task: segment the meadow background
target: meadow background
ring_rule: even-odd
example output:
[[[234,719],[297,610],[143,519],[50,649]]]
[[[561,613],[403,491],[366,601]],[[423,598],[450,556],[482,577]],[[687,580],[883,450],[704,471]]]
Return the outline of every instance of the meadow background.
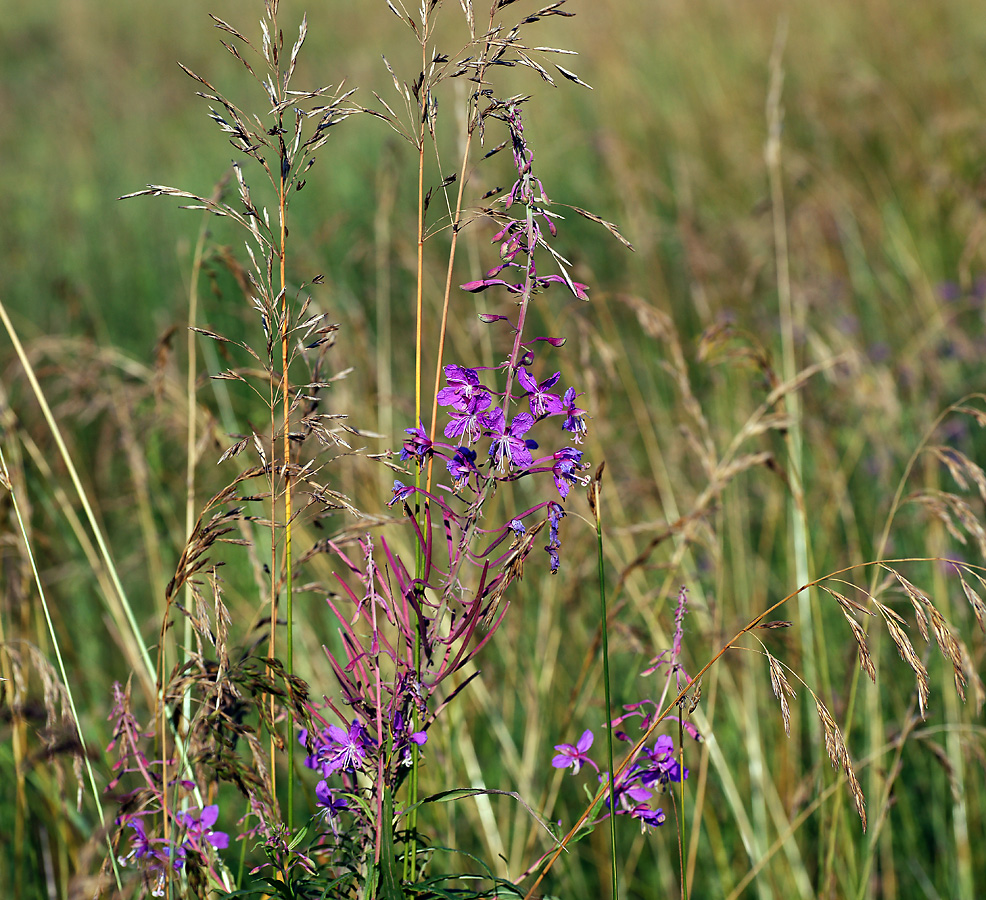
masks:
[[[668,645],[679,585],[690,588],[685,654],[694,671],[753,616],[812,578],[879,558],[957,557],[981,565],[983,498],[954,479],[936,445],[981,462],[986,445],[974,418],[947,408],[985,387],[986,20],[977,2],[571,2],[577,18],[545,22],[542,40],[580,52],[570,65],[594,90],[517,79],[533,95],[524,125],[549,195],[615,221],[636,249],[631,254],[593,224],[569,216],[559,245],[592,296],[543,304],[540,333],[567,336],[566,359],[579,365],[592,417],[586,456],[606,465],[602,506],[610,590],[618,608],[611,637],[617,702],[639,698],[645,664]],[[211,11],[253,36],[260,10],[244,3],[40,1],[6,8],[0,42],[0,293],[63,429],[147,640],[153,643],[185,531],[186,337],[189,279],[202,217],[166,200],[116,200],[153,182],[209,195],[232,156],[176,59],[236,97],[249,87],[205,15]],[[913,676],[890,640],[871,630],[878,683],[856,682],[857,650],[839,606],[816,589],[778,611],[793,627],[759,633],[771,652],[809,680],[842,727],[869,805],[866,833],[826,756],[814,706],[799,685],[787,739],[762,654],[731,653],[706,676],[695,722],[707,740],[687,746],[683,847],[668,800],[669,824],[647,836],[621,820],[619,855],[627,897],[678,896],[682,856],[692,897],[977,897],[986,892],[986,742],[977,703],[957,700],[950,666],[931,654],[932,695],[926,719],[917,719]],[[312,297],[341,324],[332,364],[347,371],[327,402],[355,428],[383,435],[356,443],[373,454],[397,446],[413,420],[414,158],[383,124],[366,116],[341,126],[293,209],[293,282],[324,276]],[[574,780],[549,767],[553,746],[604,720],[598,671],[592,528],[568,517],[560,575],[532,566],[475,680],[428,744],[431,789],[467,785],[517,791],[548,819],[571,823],[585,801]],[[107,596],[106,573],[9,339],[0,337],[0,436],[91,746],[106,746],[112,682],[127,680],[135,658]],[[7,681],[0,723],[0,881],[25,898],[72,895],[73,879],[94,867],[92,798],[76,813],[74,774],[34,733],[44,728],[43,680],[31,665],[25,700],[14,705]],[[297,79],[393,94],[381,53],[401,72],[413,71],[415,47],[383,2],[285,3],[279,16],[287,34],[307,10],[310,34]],[[431,825],[444,841],[483,856],[505,877],[518,874],[546,848],[543,832],[510,798],[449,803]],[[0,498],[0,638],[21,655],[52,652],[7,491]],[[229,478],[215,463],[233,434],[266,414],[246,396],[203,377],[228,364],[203,340],[197,403],[200,502]],[[204,247],[199,320],[226,335],[248,339],[255,324],[239,289],[241,237],[212,220]],[[949,567],[929,561],[901,568],[940,605],[981,671],[983,635]],[[603,828],[564,857],[544,887],[554,896],[595,897],[607,891],[607,835]],[[320,644],[331,639],[331,618],[314,591],[298,606],[300,671],[321,692],[334,684]],[[334,463],[335,483],[369,513],[384,513],[393,474],[355,455]],[[462,295],[447,359],[494,359],[472,295]],[[249,561],[230,555],[224,573],[234,621],[252,621],[261,607]],[[772,52],[784,16],[782,131],[773,169],[766,157]],[[778,384],[811,366],[783,425],[750,428],[750,418]],[[465,231],[460,282],[493,263],[487,230]],[[441,236],[428,264],[433,320],[445,278]],[[885,574],[868,568],[845,577],[876,590]],[[584,497],[569,506],[588,518]]]

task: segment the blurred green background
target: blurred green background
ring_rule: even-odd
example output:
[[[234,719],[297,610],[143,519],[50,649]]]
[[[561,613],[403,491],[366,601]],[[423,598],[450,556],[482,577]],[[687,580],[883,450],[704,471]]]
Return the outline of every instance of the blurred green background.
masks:
[[[592,420],[587,456],[606,463],[607,562],[621,603],[614,649],[620,703],[653,692],[636,675],[667,643],[677,585],[688,583],[693,601],[685,643],[695,670],[754,614],[799,587],[799,552],[812,577],[876,558],[955,555],[978,565],[982,499],[954,480],[925,445],[943,445],[981,461],[985,445],[969,415],[938,416],[965,395],[984,390],[986,18],[973,0],[922,3],[885,0],[570,2],[575,17],[536,24],[536,42],[579,51],[561,61],[595,88],[545,85],[533,72],[504,71],[501,90],[533,94],[524,122],[548,195],[614,221],[636,248],[632,255],[594,225],[569,214],[556,243],[591,289],[591,304],[549,296],[537,326],[570,340],[549,362],[581,378]],[[163,591],[184,541],[184,347],[192,253],[202,219],[169,200],[116,200],[153,182],[209,195],[234,155],[177,59],[251,111],[264,103],[206,15],[214,12],[254,39],[261,8],[247,3],[39,1],[5,9],[0,46],[0,292],[70,442],[150,641],[156,636]],[[979,897],[986,891],[983,716],[954,699],[951,670],[933,653],[930,718],[913,723],[913,680],[889,639],[872,636],[881,675],[877,688],[854,690],[855,647],[838,607],[818,591],[807,605],[779,610],[796,628],[762,635],[772,652],[808,679],[843,727],[870,806],[865,835],[825,756],[809,695],[800,686],[790,740],[785,737],[763,657],[741,652],[722,663],[702,688],[707,742],[692,746],[683,849],[694,896]],[[380,122],[363,116],[340,125],[293,207],[291,277],[297,283],[324,274],[314,298],[343,325],[333,363],[355,371],[334,390],[332,407],[385,438],[366,444],[374,452],[396,445],[412,418],[415,153]],[[550,819],[573,822],[583,795],[547,767],[553,747],[603,720],[597,674],[575,704],[569,700],[594,635],[591,533],[570,522],[565,570],[556,580],[531,573],[502,636],[432,750],[434,789],[468,783],[519,791]],[[110,685],[130,668],[83,545],[66,517],[68,481],[5,335],[0,352],[4,448],[29,512],[34,543],[94,744],[104,744]],[[381,52],[403,79],[414,78],[417,45],[384,3],[291,3],[279,13],[289,43],[304,10],[310,29],[294,84],[358,86],[357,102],[396,97]],[[22,896],[40,896],[84,869],[92,811],[66,817],[57,786],[36,761],[26,775],[34,804],[22,852],[5,851],[2,881],[17,868],[33,871]],[[506,799],[452,809],[442,837],[519,873],[546,847],[527,817]],[[235,285],[243,238],[218,221],[210,224],[200,322],[257,343],[257,324]],[[671,814],[664,830],[646,838],[621,821],[627,897],[678,896],[680,859]],[[5,499],[0,582],[5,638],[48,645]],[[787,368],[822,367],[803,387],[794,431],[803,450],[803,518],[791,504],[790,440],[780,428],[744,429]],[[226,397],[203,382],[198,399],[204,432],[200,500],[224,482],[214,463],[235,423],[264,421],[247,396]],[[905,571],[936,599],[981,670],[984,642],[956,578],[930,562]],[[558,866],[549,893],[593,897],[606,885],[606,838],[600,831]],[[765,156],[772,51],[782,29],[781,220]],[[472,297],[458,298],[449,360],[464,363],[491,351]],[[387,473],[349,460],[339,465],[338,484],[372,513],[387,499]],[[495,262],[486,230],[470,229],[455,277],[464,282]],[[458,85],[440,98],[442,173],[455,168]],[[312,599],[308,676],[332,690],[320,649],[331,621]],[[428,242],[428,315],[437,323],[446,238]],[[248,566],[229,568],[231,606],[248,618],[257,606]],[[970,514],[950,531],[927,497],[962,493]],[[476,166],[471,201],[508,175],[502,161]],[[455,51],[463,39],[458,5],[447,0],[441,47]],[[784,313],[777,236],[786,240],[792,307]],[[13,778],[0,791],[0,830],[12,834]],[[667,525],[695,511],[697,526],[661,540]],[[867,570],[852,576],[863,588],[882,579]]]

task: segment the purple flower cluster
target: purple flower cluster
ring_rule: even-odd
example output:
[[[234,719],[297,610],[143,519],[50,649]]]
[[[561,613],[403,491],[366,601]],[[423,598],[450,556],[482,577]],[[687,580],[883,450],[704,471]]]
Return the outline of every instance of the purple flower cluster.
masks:
[[[640,821],[642,826],[656,827],[664,823],[665,815],[662,808],[653,806],[654,793],[662,793],[670,782],[679,782],[690,774],[686,767],[683,771],[675,757],[673,739],[661,734],[652,748],[644,747],[639,761],[633,763],[620,774],[615,782],[616,813],[628,815]],[[589,757],[588,753],[593,743],[593,734],[591,730],[586,730],[575,745],[561,744],[555,746],[556,753],[551,762],[555,768],[571,768],[576,775],[586,763],[598,771],[600,783],[608,781],[608,773],[602,773],[596,763]],[[607,797],[605,809],[610,810],[610,801]]]
[[[176,816],[177,826],[185,832],[180,842],[151,837],[147,834],[141,814],[124,816],[119,822],[132,828],[130,852],[118,859],[121,866],[125,866],[132,862],[143,869],[144,876],[152,883],[152,896],[163,896],[167,869],[178,871],[184,867],[190,852],[205,856],[208,846],[217,849],[226,849],[229,845],[229,834],[214,829],[219,813],[218,805],[210,805],[199,810],[179,812]]]
[[[509,420],[501,405],[493,406],[493,394],[483,383],[478,370],[452,364],[445,366],[446,385],[437,395],[438,404],[449,408],[449,420],[444,430],[445,437],[464,441],[459,445],[430,441],[423,424],[409,429],[400,455],[402,460],[414,459],[422,463],[431,455],[445,460],[447,470],[452,480],[451,490],[458,494],[467,489],[478,495],[489,480],[514,480],[523,476],[550,472],[561,499],[566,499],[573,485],[587,483],[578,473],[587,467],[581,450],[567,445],[549,455],[534,457],[539,443],[526,436],[536,424],[552,417],[563,417],[562,430],[568,431],[576,443],[585,435],[585,411],[575,405],[578,395],[574,388],[568,388],[563,396],[550,391],[562,377],[559,371],[539,383],[525,365],[517,369],[517,381],[526,392],[516,400],[527,400],[530,412],[519,412]],[[558,571],[558,522],[565,513],[558,503],[549,503],[551,539],[547,548],[552,561],[552,571]],[[468,445],[488,440],[488,474],[477,465],[478,453]],[[405,499],[416,490],[395,480],[391,504]]]
[[[333,723],[314,735],[306,729],[299,731],[298,742],[311,751],[304,760],[305,767],[321,772],[322,777],[315,789],[316,805],[332,823],[340,812],[350,808],[346,797],[339,794],[329,783],[328,779],[335,774],[343,776],[347,790],[355,785],[353,775],[366,770],[368,758],[377,751],[377,743],[358,719],[354,719],[347,730]],[[392,718],[391,738],[393,758],[403,765],[410,764],[412,746],[423,746],[428,739],[425,731],[412,731],[407,716],[397,709]]]
[[[673,738],[659,734],[653,746],[643,745],[638,755],[617,777],[614,787],[617,814],[626,814],[640,821],[642,829],[659,826],[665,821],[664,811],[653,804],[654,795],[665,791],[669,783],[679,783],[689,775],[689,770],[683,767],[676,756]],[[655,657],[643,674],[648,675],[667,667],[664,689],[659,703],[646,699],[624,706],[624,713],[610,721],[612,736],[621,741],[633,744],[635,740],[621,728],[630,719],[638,720],[639,727],[647,736],[662,722],[675,723],[697,742],[703,738],[694,725],[682,717],[671,715],[661,716],[661,710],[672,680],[676,678],[679,691],[691,681],[681,664],[684,621],[687,608],[687,589],[683,586],[679,591],[674,617],[674,633],[672,647]],[[571,768],[576,775],[586,763],[600,774],[600,782],[608,781],[608,773],[601,773],[599,767],[588,755],[593,743],[593,732],[587,729],[575,744],[560,744],[555,746],[556,754],[550,762],[556,768]],[[606,809],[612,808],[607,798]]]

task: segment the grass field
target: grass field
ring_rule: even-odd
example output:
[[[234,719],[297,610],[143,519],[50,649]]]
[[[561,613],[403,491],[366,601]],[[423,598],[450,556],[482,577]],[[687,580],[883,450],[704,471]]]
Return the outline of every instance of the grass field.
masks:
[[[680,586],[689,598],[673,660],[692,676],[714,660],[678,711],[700,742],[663,723],[689,774],[652,798],[667,818],[659,828],[630,813],[605,820],[550,866],[533,896],[609,897],[615,865],[621,897],[980,897],[986,890],[986,745],[983,716],[986,399],[986,20],[974,2],[567,2],[561,15],[523,26],[529,45],[572,48],[578,56],[539,56],[558,86],[520,65],[489,70],[490,97],[523,96],[523,132],[559,226],[551,243],[590,302],[554,282],[527,306],[510,293],[459,291],[499,262],[492,223],[474,212],[518,178],[508,151],[482,159],[508,132],[491,116],[485,146],[470,145],[444,350],[438,350],[458,179],[473,83],[462,77],[436,82],[435,137],[425,129],[422,186],[431,193],[419,264],[419,152],[377,116],[353,114],[333,127],[281,234],[287,297],[331,324],[312,375],[302,358],[282,367],[276,256],[264,302],[238,224],[155,198],[116,199],[155,183],[240,205],[231,159],[276,227],[278,200],[256,162],[226,141],[178,60],[251,114],[268,115],[271,103],[220,41],[211,12],[258,44],[264,4],[45,0],[8,11],[0,40],[0,291],[6,328],[0,337],[0,710],[0,881],[18,897],[136,896],[150,885],[132,860],[115,874],[106,860],[129,853],[132,835],[113,819],[150,803],[133,771],[112,787],[114,683],[128,684],[150,761],[193,751],[194,806],[217,803],[224,833],[245,831],[244,771],[260,771],[241,734],[224,757],[209,703],[268,747],[262,716],[272,701],[287,745],[305,721],[261,661],[272,652],[311,688],[312,710],[345,727],[321,699],[343,708],[332,656],[362,669],[351,648],[378,627],[332,612],[364,534],[420,568],[425,550],[391,492],[395,477],[415,484],[414,463],[396,456],[419,414],[428,427],[438,362],[477,368],[488,385],[516,346],[502,323],[482,324],[477,313],[527,317],[524,335],[566,338],[564,345],[530,344],[539,380],[558,369],[588,414],[581,479],[606,462],[595,511],[579,483],[566,498],[558,574],[551,575],[540,532],[522,572],[509,575],[491,640],[430,696],[427,741],[388,790],[345,767],[352,796],[373,798],[355,878],[324,896],[493,896],[466,878],[423,887],[425,877],[484,872],[531,889],[536,865],[577,822],[598,787],[595,773],[552,767],[555,748],[594,730],[593,758],[605,772],[606,709],[677,694],[649,664],[674,646]],[[385,2],[301,4],[284,0],[277,13],[288,54],[305,11],[309,30],[292,86],[359,88],[343,105],[405,110],[395,80],[411,85],[421,68],[421,46]],[[266,859],[257,836],[192,857],[162,888],[173,897],[260,886],[248,873]],[[287,529],[279,465],[284,367],[290,384],[317,383],[325,435],[293,407],[298,514]],[[480,492],[487,529],[561,498],[549,479],[509,478]],[[315,781],[300,750],[275,752],[275,807],[297,828],[316,811]],[[471,795],[411,810],[389,840],[401,840],[409,821],[432,847],[392,882],[385,807],[461,787]],[[251,465],[261,474],[220,503],[233,545],[191,528],[212,497]],[[456,58],[468,35],[459,3],[435,6],[429,46]],[[172,579],[188,546],[209,558],[188,582]],[[599,553],[608,608],[608,649],[600,649]],[[562,203],[615,223],[631,250]],[[350,511],[301,486],[306,477],[346,497]],[[510,25],[539,8],[522,0],[497,13]],[[218,687],[226,670],[240,703],[231,714]],[[592,86],[591,92],[556,73],[555,61]],[[341,864],[311,851],[326,879]],[[746,626],[784,598],[764,629]],[[479,627],[463,644],[471,655],[487,631]],[[853,778],[865,798],[865,829],[857,810]],[[437,617],[436,641],[455,624]],[[297,566],[284,565],[289,532]],[[490,9],[475,7],[480,34]],[[240,456],[220,458],[241,437]]]

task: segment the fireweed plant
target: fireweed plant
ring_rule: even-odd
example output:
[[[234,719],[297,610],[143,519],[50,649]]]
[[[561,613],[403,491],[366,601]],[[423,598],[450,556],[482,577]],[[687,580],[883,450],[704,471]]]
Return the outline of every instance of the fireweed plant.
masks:
[[[355,107],[341,88],[296,92],[290,86],[308,24],[286,55],[275,0],[267,0],[259,50],[229,23],[212,18],[234,41],[224,44],[260,85],[270,107],[267,123],[244,112],[205,79],[185,69],[201,86],[213,118],[238,152],[260,165],[278,205],[275,217],[254,198],[241,164],[233,162],[238,203],[157,185],[127,196],[171,196],[242,226],[248,233],[248,293],[265,337],[260,351],[193,324],[193,330],[245,352],[249,366],[212,376],[247,385],[268,404],[270,431],[239,436],[219,462],[252,450],[258,460],[208,503],[196,523],[167,592],[168,610],[160,632],[157,712],[153,726],[141,727],[132,713],[129,690],[118,689],[112,717],[117,776],[111,785],[121,802],[115,838],[120,866],[138,869],[143,886],[156,896],[231,890],[244,876],[242,851],[239,864],[223,859],[231,838],[217,823],[237,817],[216,793],[220,783],[233,784],[244,797],[237,839],[261,847],[269,863],[252,871],[269,893],[398,897],[406,890],[438,890],[445,879],[425,877],[426,846],[415,825],[419,806],[448,796],[418,797],[417,773],[433,722],[477,673],[446,687],[491,641],[511,604],[506,596],[538,544],[552,574],[561,567],[561,523],[572,486],[586,484],[582,444],[589,416],[579,389],[548,370],[536,351],[563,347],[564,338],[527,335],[530,306],[553,287],[587,301],[587,287],[571,278],[567,260],[552,246],[561,216],[552,210],[523,131],[523,96],[498,99],[487,75],[495,66],[529,66],[554,83],[520,38],[523,28],[550,16],[566,16],[561,0],[507,28],[495,19],[514,0],[495,0],[486,31],[477,33],[471,2],[462,3],[471,40],[453,60],[435,51],[410,89],[395,83],[407,102],[406,124],[381,100],[387,113]],[[433,138],[438,109],[432,92],[447,77],[462,77],[474,85],[459,195],[449,213],[453,239],[463,225],[462,188],[473,136],[500,126],[506,137],[487,156],[509,147],[515,172],[512,188],[488,192],[474,220],[492,219],[500,261],[481,278],[461,285],[465,292],[503,291],[516,312],[482,314],[482,321],[506,335],[507,358],[497,366],[440,364],[446,383],[434,391],[431,432],[418,418],[398,456],[417,483],[395,480],[390,506],[400,504],[413,534],[414,562],[405,562],[384,536],[323,540],[296,559],[291,536],[299,525],[298,496],[312,517],[357,509],[322,482],[326,463],[304,453],[306,439],[314,436],[322,447],[351,450],[331,414],[321,413],[322,394],[330,385],[325,359],[336,330],[301,287],[291,302],[286,269],[289,207],[334,126],[358,111],[383,118],[423,154],[426,131]],[[293,666],[293,577],[296,566],[327,552],[341,569],[325,600],[338,621],[342,653],[326,650],[340,695],[315,704]],[[209,554],[222,542],[256,545],[262,528],[269,533],[269,613],[253,627],[245,649],[233,654],[218,565]],[[509,512],[490,527],[491,502],[498,485],[533,481],[540,500]],[[308,797],[317,814],[299,830],[294,827],[295,748],[300,748],[299,766],[318,772]],[[165,676],[165,648],[173,609],[186,620],[185,643],[170,679]],[[426,52],[438,1],[423,3],[418,21],[388,4],[412,29]],[[281,811],[273,760],[287,748],[286,809]],[[436,440],[437,408],[446,410],[445,441]],[[424,242],[425,200],[419,207],[419,250]],[[418,383],[422,346],[419,267]],[[570,208],[612,231],[615,227],[576,207]],[[578,76],[556,65],[563,78],[582,85]],[[501,890],[518,891],[485,870]],[[286,625],[281,663],[277,631]],[[246,514],[251,503],[263,506],[261,515]],[[397,793],[411,780],[404,803]]]
[[[132,710],[129,687],[116,689],[112,714],[115,776],[109,787],[120,806],[113,835],[116,863],[155,896],[266,895],[297,897],[511,896],[522,892],[478,860],[482,885],[428,871],[436,848],[417,827],[421,807],[490,791],[450,789],[422,797],[419,781],[435,722],[478,673],[473,664],[503,623],[526,565],[538,558],[552,574],[563,566],[562,522],[574,487],[587,487],[599,538],[602,656],[605,666],[607,613],[599,502],[600,471],[590,480],[583,444],[593,412],[561,356],[565,338],[530,334],[531,310],[563,292],[585,302],[589,292],[555,244],[564,208],[600,224],[625,243],[614,226],[579,208],[550,202],[523,128],[526,96],[501,96],[491,76],[500,68],[528,67],[554,84],[541,56],[566,51],[527,44],[526,29],[551,16],[571,16],[560,0],[508,25],[499,20],[516,0],[493,0],[485,28],[478,27],[471,0],[459,0],[469,37],[459,52],[444,54],[431,46],[440,0],[424,0],[415,18],[398,2],[386,2],[421,44],[421,71],[404,84],[387,64],[405,108],[400,116],[381,98],[374,109],[358,106],[343,87],[301,91],[290,88],[308,24],[287,52],[277,20],[278,0],[266,0],[259,49],[227,22],[214,21],[232,40],[224,44],[262,88],[267,118],[248,114],[194,72],[214,121],[268,182],[276,212],[255,199],[241,163],[234,163],[235,201],[159,186],[132,194],[173,196],[246,229],[249,266],[243,284],[264,339],[253,347],[192,324],[193,330],[242,354],[245,364],[212,376],[248,387],[267,405],[269,428],[238,435],[219,462],[253,453],[257,459],[205,505],[191,531],[166,595],[167,609],[160,633],[154,721],[141,726]],[[387,507],[401,514],[399,538],[370,531],[381,518],[366,516],[329,484],[329,454],[353,455],[343,415],[324,411],[336,330],[304,287],[291,289],[288,279],[288,209],[336,125],[358,113],[383,119],[418,152],[418,239],[415,415],[398,454],[379,456],[398,473]],[[606,762],[593,760],[593,730],[543,755],[556,769],[593,772],[600,785],[569,832],[526,871],[538,874],[529,896],[562,851],[599,822],[630,818],[647,832],[669,817],[661,795],[688,779],[682,737],[702,738],[693,722],[700,678],[742,637],[758,627],[781,627],[766,617],[800,591],[776,603],[739,632],[692,678],[685,672],[682,647],[687,591],[679,591],[672,644],[644,673],[664,678],[662,687],[612,715],[606,680]],[[459,288],[492,304],[481,315],[501,361],[445,360],[457,237],[468,223],[492,222],[497,264]],[[312,688],[294,673],[295,571],[319,555],[334,561],[334,584],[318,586],[337,625],[337,650],[325,649],[337,685]],[[423,178],[426,147],[437,149],[438,89],[450,78],[469,84],[462,166],[440,182],[448,216],[429,231]],[[234,646],[216,552],[223,543],[247,546],[265,602],[240,645]],[[875,576],[866,606],[815,580],[840,605],[858,646],[861,672],[875,675],[858,615],[878,615],[917,680],[921,712],[928,697],[928,671],[902,628],[902,617],[878,600]],[[423,252],[435,234],[451,235],[433,391],[423,388]],[[886,563],[879,563],[913,607],[923,637],[932,633],[961,686],[981,687],[968,653],[927,595]],[[490,190],[467,215],[463,191],[474,170],[471,154],[491,141],[486,157],[509,150],[511,188]],[[862,818],[862,796],[842,735],[824,703],[812,692],[831,761],[843,770]],[[295,553],[303,518],[320,522],[344,511],[358,522]],[[761,644],[787,728],[793,691],[784,666]],[[982,627],[985,607],[972,585],[976,568],[956,563],[955,568]],[[773,408],[796,385],[775,385],[750,433],[763,433]],[[296,825],[296,787],[314,816]],[[949,458],[957,473],[981,485],[971,465]],[[187,623],[182,644],[168,641],[180,616]],[[616,766],[613,740],[633,745]],[[577,75],[555,64],[563,79],[583,85]],[[703,502],[711,506],[723,486],[711,486]]]

